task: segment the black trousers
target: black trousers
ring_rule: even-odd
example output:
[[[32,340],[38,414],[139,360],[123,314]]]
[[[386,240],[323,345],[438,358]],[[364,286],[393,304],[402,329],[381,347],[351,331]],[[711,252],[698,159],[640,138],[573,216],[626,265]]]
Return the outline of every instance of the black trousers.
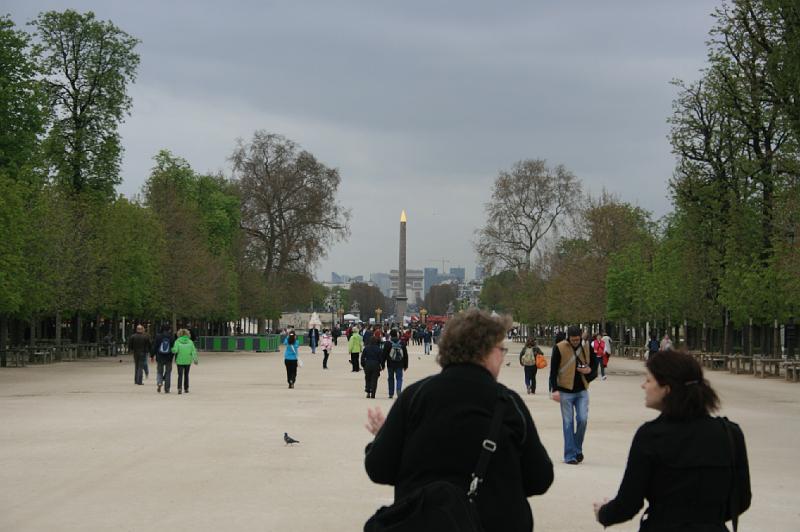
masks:
[[[135,354],[133,355],[135,366],[135,384],[143,384],[143,376],[144,366],[147,355],[145,354]]]
[[[157,384],[163,384],[166,392],[170,391],[171,382],[172,362],[172,358],[167,359],[157,359]]]
[[[323,361],[323,368],[327,368],[327,363],[329,356],[329,350],[325,349],[323,351],[324,356]]]
[[[368,364],[364,367],[365,381],[365,392],[374,394],[376,391],[379,378],[380,374],[380,364]]]
[[[359,353],[351,353],[351,359],[352,371],[356,372],[359,371]]]
[[[287,382],[293,385],[296,379],[297,371],[297,360],[284,360],[287,374]]]
[[[182,388],[185,392],[189,390],[189,373],[191,366],[191,364],[187,365],[177,365],[178,375],[178,388],[179,392]]]

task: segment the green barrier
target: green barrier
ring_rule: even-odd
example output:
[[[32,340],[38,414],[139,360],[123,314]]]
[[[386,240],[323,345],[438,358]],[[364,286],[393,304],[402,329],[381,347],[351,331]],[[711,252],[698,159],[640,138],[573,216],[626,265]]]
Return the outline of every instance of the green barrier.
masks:
[[[267,335],[265,336],[211,336],[199,337],[196,344],[199,349],[204,351],[217,352],[254,351],[261,352],[275,352],[280,350],[281,341],[279,335]]]

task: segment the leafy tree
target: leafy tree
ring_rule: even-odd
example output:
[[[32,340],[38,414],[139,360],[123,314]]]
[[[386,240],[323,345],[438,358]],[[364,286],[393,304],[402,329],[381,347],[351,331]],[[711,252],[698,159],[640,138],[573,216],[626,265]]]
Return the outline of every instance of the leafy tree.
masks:
[[[46,92],[37,78],[39,73],[36,58],[30,48],[30,37],[22,31],[16,30],[13,23],[8,16],[2,16],[0,22],[0,170],[10,178],[30,180],[33,178],[33,171],[39,161],[39,137],[44,131],[48,113]]]
[[[135,80],[139,57],[134,50],[139,41],[117,27],[109,21],[97,21],[93,12],[82,14],[72,10],[61,12],[52,11],[41,13],[31,24],[35,27],[38,40],[37,51],[41,56],[41,65],[53,102],[53,122],[46,141],[47,157],[57,180],[76,192],[95,192],[106,198],[113,196],[115,186],[120,183],[119,169],[122,151],[118,127],[131,106],[131,99],[127,93],[127,85]]]
[[[425,306],[431,315],[444,315],[447,311],[450,304],[455,302],[457,295],[457,287],[452,284],[441,284],[431,286],[425,298]]]
[[[370,318],[376,318],[375,311],[378,307],[385,311],[385,299],[381,291],[377,287],[369,285],[365,283],[352,283],[349,292],[350,300],[358,303],[362,320],[366,321]],[[350,311],[347,307],[345,311]]]

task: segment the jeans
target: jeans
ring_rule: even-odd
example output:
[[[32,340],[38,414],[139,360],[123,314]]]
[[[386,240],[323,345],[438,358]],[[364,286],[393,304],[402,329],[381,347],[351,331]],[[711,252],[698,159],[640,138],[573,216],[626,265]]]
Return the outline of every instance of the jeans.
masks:
[[[329,356],[329,351],[328,349],[324,349],[323,352],[324,356],[323,361],[323,369],[327,369],[327,363]]]
[[[316,352],[317,342],[312,336],[309,341],[311,349],[312,354],[315,354]]]
[[[524,366],[524,374],[526,389],[535,392],[536,386],[536,377],[538,368],[534,365],[530,366]]]
[[[559,391],[564,441],[564,461],[567,462],[577,459],[577,454],[583,454],[582,446],[587,426],[588,418],[589,395],[587,389],[577,393],[570,393]]]
[[[296,379],[298,362],[295,360],[286,360],[285,358],[285,363],[287,375],[287,380],[288,384],[292,384],[293,385]]]
[[[388,372],[388,392],[390,398],[394,396],[395,392],[395,381],[396,383],[396,391],[399,396],[402,388],[403,380],[403,376],[404,370],[401,366],[396,368],[387,368]]]
[[[157,385],[163,385],[166,392],[170,391],[171,380],[172,362],[171,358],[167,360],[157,360]]]
[[[147,354],[135,354],[135,352],[133,356],[135,367],[135,384],[143,384],[143,377],[144,365],[146,362]]]
[[[178,388],[179,392],[182,389],[188,393],[189,387],[189,373],[191,366],[191,364],[187,365],[177,365],[178,375]]]
[[[432,348],[432,344],[429,342],[425,342],[424,345],[424,353],[425,355],[429,355],[431,352]]]
[[[143,360],[143,371],[146,378],[149,378],[149,370],[147,357],[146,354]]]

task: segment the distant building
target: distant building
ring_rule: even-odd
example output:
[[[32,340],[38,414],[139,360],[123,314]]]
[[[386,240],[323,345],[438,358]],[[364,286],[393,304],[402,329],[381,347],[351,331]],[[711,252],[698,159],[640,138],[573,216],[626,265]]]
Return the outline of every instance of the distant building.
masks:
[[[406,274],[406,294],[408,298],[408,306],[420,304],[424,299],[424,274],[423,270],[419,270],[407,269]],[[399,271],[393,268],[390,272],[391,293],[389,297],[394,297],[399,291]]]
[[[474,280],[479,282],[483,281],[483,280],[485,276],[485,271],[483,267],[481,266],[476,266],[475,271],[475,275]]]
[[[392,287],[390,274],[386,273],[370,273],[370,282],[376,286],[380,289],[384,296],[389,297],[391,296],[391,289]]]
[[[464,283],[466,279],[465,278],[465,268],[461,267],[457,267],[455,268],[450,268],[449,275],[452,278],[456,280],[460,283]]]
[[[439,283],[439,278],[438,269],[434,267],[425,267],[424,270],[424,286],[423,297],[427,297],[428,292],[429,292],[431,287]]]
[[[332,272],[331,277],[331,282],[334,284],[349,284],[355,282],[364,282],[364,278],[363,275],[352,277],[348,275],[342,274],[337,274],[336,272]]]

